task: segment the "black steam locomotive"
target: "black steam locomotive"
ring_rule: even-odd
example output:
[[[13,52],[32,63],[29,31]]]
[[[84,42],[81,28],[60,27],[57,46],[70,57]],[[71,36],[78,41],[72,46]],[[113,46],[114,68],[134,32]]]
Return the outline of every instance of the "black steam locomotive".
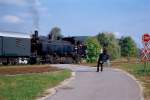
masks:
[[[74,37],[69,37],[59,38],[55,40],[52,40],[50,37],[38,36],[38,31],[35,31],[35,32],[31,37],[27,36],[9,34],[8,36],[6,33],[0,33],[0,63],[5,65],[10,64],[17,64],[22,63],[22,62],[26,64],[27,63],[33,64],[40,63],[49,63],[53,64],[60,63],[79,63],[81,60],[81,58],[86,57],[86,47],[83,43],[83,42],[78,40]]]

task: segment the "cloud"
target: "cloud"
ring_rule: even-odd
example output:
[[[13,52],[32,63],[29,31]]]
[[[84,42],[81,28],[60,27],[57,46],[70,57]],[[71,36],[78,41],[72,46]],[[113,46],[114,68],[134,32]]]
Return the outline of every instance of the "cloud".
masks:
[[[0,0],[0,4],[15,5],[20,6],[26,5],[28,3],[27,0]]]
[[[12,15],[6,15],[2,17],[2,19],[4,22],[16,24],[22,23],[23,21],[20,17]]]

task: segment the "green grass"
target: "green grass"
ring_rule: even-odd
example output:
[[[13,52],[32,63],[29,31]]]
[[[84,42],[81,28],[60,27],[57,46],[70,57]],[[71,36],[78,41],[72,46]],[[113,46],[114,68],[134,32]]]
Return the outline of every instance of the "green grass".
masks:
[[[126,71],[133,75],[140,81],[141,81],[142,84],[144,88],[144,94],[145,100],[150,100],[150,64],[148,64],[148,65],[145,69],[144,64],[140,63],[139,64],[135,64],[131,63],[133,64],[129,63],[123,63],[118,66],[117,67]]]
[[[59,83],[67,78],[69,78],[71,73],[67,70],[63,70],[55,72],[40,74],[25,75],[9,76],[0,76],[0,100],[32,100],[36,99],[36,97],[41,95],[47,88],[50,88],[55,86],[59,84]]]
[[[119,67],[131,73],[132,74],[136,75],[137,76],[150,76],[150,65],[149,63],[147,67],[144,67],[144,64],[140,63],[136,64],[126,63],[124,63],[119,66]]]

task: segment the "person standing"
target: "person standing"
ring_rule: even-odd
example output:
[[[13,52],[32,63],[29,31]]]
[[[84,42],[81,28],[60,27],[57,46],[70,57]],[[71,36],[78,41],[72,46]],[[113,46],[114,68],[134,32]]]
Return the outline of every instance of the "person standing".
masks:
[[[101,67],[101,73],[103,70],[103,64],[108,61],[106,60],[109,60],[109,55],[107,54],[107,50],[105,49],[104,48],[103,53],[100,54],[98,60],[97,68],[97,72],[99,72],[99,67]]]

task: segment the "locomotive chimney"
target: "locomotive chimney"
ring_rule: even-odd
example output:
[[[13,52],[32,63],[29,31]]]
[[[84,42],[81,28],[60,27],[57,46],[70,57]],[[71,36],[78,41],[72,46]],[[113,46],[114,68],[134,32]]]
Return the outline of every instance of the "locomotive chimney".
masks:
[[[35,38],[38,38],[38,31],[36,29],[34,33],[35,33]]]

